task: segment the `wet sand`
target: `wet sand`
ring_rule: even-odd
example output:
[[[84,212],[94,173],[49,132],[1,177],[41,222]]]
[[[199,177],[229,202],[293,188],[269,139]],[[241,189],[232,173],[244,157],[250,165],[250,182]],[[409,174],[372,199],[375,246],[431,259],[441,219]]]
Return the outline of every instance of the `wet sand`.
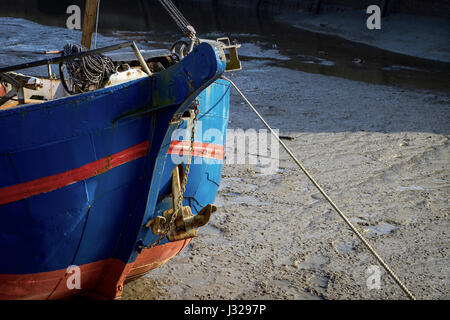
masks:
[[[285,141],[331,197],[419,299],[446,299],[450,298],[449,269],[449,165],[450,95],[446,93],[384,86],[269,66],[263,61],[246,61],[233,78],[272,126],[296,140]],[[382,268],[381,288],[369,290],[366,283],[368,267],[378,264],[368,251],[284,152],[280,149],[280,171],[272,175],[263,175],[256,165],[225,165],[219,194],[216,201],[219,209],[188,247],[171,261],[140,279],[125,286],[122,299],[407,299],[404,294]],[[264,128],[234,92],[232,98],[230,128]]]
[[[304,29],[323,34],[335,35],[348,40],[366,44],[391,51],[418,57],[446,62],[450,62],[450,19],[439,17],[421,16],[406,14],[392,13],[381,19],[381,29],[377,30],[369,30],[366,25],[366,21],[370,15],[364,10],[342,10],[339,12],[331,11],[322,12],[318,15],[300,11],[291,13],[285,13],[276,17],[276,20],[290,23],[299,28]]]
[[[352,55],[340,48],[350,45],[334,38],[313,38],[312,47],[300,44],[297,52],[288,36],[271,38],[264,43],[246,38],[240,54],[244,56],[243,69],[232,77],[274,129],[295,139],[285,141],[325,190],[368,240],[418,299],[446,299],[450,298],[449,265],[449,171],[450,95],[445,85],[437,90],[428,90],[437,73],[419,70],[414,74],[406,72],[394,78],[386,73],[388,68],[369,56],[371,51],[386,65],[417,66],[421,61],[367,47],[351,45],[356,55],[364,54],[363,59],[370,59],[361,72],[351,65]],[[125,286],[122,299],[408,299],[381,267],[380,289],[369,289],[367,282],[371,266],[379,266],[376,260],[280,147],[280,171],[268,176],[256,165],[225,165],[219,194],[216,200],[219,210],[186,249],[165,265],[142,278]],[[259,129],[265,128],[234,91],[232,96],[230,128]],[[310,60],[314,68],[305,70],[306,60]],[[299,37],[304,39],[309,35],[299,29]],[[421,57],[420,52],[404,52]],[[429,57],[439,59],[444,56],[437,54]],[[380,76],[370,78],[376,71]],[[396,83],[402,86],[381,85]],[[310,36],[305,41],[311,45]]]
[[[299,45],[291,46],[295,39],[287,29],[279,29],[285,37],[248,34],[236,34],[243,46],[240,52],[243,58],[243,69],[232,77],[271,125],[283,135],[289,135],[296,139],[285,141],[332,198],[419,299],[446,299],[450,298],[449,267],[449,171],[450,95],[448,91],[448,65],[425,62],[418,70],[410,69],[421,61],[381,52],[377,61],[377,49],[365,48],[339,40],[299,33]],[[381,288],[368,290],[366,270],[377,262],[280,147],[280,171],[271,175],[263,175],[260,167],[253,165],[225,165],[219,194],[216,200],[219,209],[186,249],[165,265],[124,287],[123,299],[400,299],[407,298],[383,270]],[[24,44],[20,36],[47,33],[47,28],[3,18],[0,24],[7,33],[5,46],[0,51],[0,63],[9,64],[7,57],[12,57],[16,63],[42,57],[37,51],[60,48],[62,39],[77,41],[80,34],[57,28],[58,38],[32,37],[33,42]],[[263,129],[262,125],[237,95],[232,92],[230,128]],[[155,33],[116,33],[99,36],[99,46],[138,36],[139,48],[161,47],[163,40],[155,39]],[[362,57],[367,63],[356,64],[351,61],[356,57]],[[403,86],[382,85],[398,83]]]

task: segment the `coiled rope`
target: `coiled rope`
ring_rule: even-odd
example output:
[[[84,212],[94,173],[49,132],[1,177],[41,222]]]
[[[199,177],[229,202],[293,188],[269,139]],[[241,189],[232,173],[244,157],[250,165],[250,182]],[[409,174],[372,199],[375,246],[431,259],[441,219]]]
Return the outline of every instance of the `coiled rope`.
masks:
[[[108,79],[111,74],[116,72],[116,70],[113,62],[109,57],[99,54],[100,55],[95,55],[78,58],[64,62],[68,73],[73,84],[75,86],[82,92],[86,92],[90,90],[90,86],[94,85],[97,88],[103,87],[104,82]],[[63,55],[70,55],[87,51],[85,47],[81,45],[71,43],[67,43],[64,47],[63,51]]]
[[[394,280],[407,295],[411,300],[417,300],[414,296],[391,269],[383,259],[379,255],[368,242],[355,227],[338,207],[310,174],[307,170],[283,142],[259,113],[256,109],[236,85],[233,81],[224,76],[221,77],[231,83],[231,84],[256,114],[258,117],[269,130],[287,152],[294,161],[300,168],[314,185],[330,204],[333,208],[347,224],[374,256],[385,269]]]

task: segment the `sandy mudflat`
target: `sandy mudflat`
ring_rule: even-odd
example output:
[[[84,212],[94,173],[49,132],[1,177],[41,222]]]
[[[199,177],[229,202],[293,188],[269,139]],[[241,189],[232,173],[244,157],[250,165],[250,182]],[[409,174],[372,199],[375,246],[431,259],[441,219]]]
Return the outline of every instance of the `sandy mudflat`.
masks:
[[[260,59],[243,62],[243,70],[232,77],[271,125],[283,135],[290,135],[296,139],[285,141],[332,198],[419,299],[450,299],[450,294],[450,222],[449,218],[450,156],[449,144],[450,124],[450,93],[408,89],[379,85],[270,66],[286,60],[275,47],[269,50],[247,44],[239,53]],[[280,149],[280,171],[266,176],[258,165],[225,165],[219,194],[216,200],[219,209],[186,249],[165,265],[124,287],[123,299],[402,299],[407,298],[394,282],[383,272],[381,288],[369,290],[366,283],[368,267],[378,264],[368,251],[284,152]],[[448,61],[448,39],[434,29],[423,30],[418,22],[410,25],[411,29],[422,29],[399,38],[390,32],[388,21],[380,39],[355,32],[355,23],[346,25],[325,14],[302,20],[302,27],[334,34],[408,54]],[[14,18],[1,18],[0,23],[8,36],[0,55],[2,64],[22,63],[36,56],[32,52],[58,48],[60,44],[53,41],[60,38],[78,41],[79,35],[61,28],[53,30],[51,39],[35,36],[23,42],[21,36],[48,32],[46,27]],[[234,129],[264,128],[256,117],[233,91],[229,128]],[[104,45],[116,43],[112,37],[102,38]],[[393,15],[390,22],[398,23]]]
[[[363,43],[395,52],[418,57],[446,62],[450,62],[450,19],[394,13],[390,13],[387,17],[381,19],[381,29],[377,30],[368,30],[366,22],[370,15],[364,10],[345,10],[338,12],[332,11],[322,12],[318,15],[314,15],[308,12],[296,12],[283,14],[278,16],[277,20],[281,22],[288,22],[297,27],[315,32],[333,35],[353,41]]]
[[[248,61],[233,78],[274,128],[279,129],[280,134],[294,136],[295,140],[286,142],[324,188],[415,295],[421,299],[450,299],[449,266],[449,193],[450,163],[449,144],[450,122],[450,94],[390,87],[267,66],[263,61]],[[404,299],[405,295],[383,270],[381,288],[368,290],[366,269],[378,263],[288,157],[287,153],[280,149],[280,169],[278,173],[264,176],[256,165],[225,165],[217,204],[219,208],[210,222],[183,252],[165,265],[142,278],[125,286],[122,299]],[[233,92],[231,111],[230,128],[263,128],[239,97]]]

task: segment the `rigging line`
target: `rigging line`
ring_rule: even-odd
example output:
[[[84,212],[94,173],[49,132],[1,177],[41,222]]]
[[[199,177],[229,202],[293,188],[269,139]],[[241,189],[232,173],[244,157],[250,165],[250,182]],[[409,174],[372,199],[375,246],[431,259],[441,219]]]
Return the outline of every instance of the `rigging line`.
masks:
[[[174,4],[171,0],[161,0],[165,2],[167,6],[171,9],[172,13],[174,13],[179,19],[183,24],[188,25],[189,25],[189,23],[182,13],[179,10]]]
[[[223,79],[229,81],[236,90],[256,114],[258,117],[269,130],[300,168],[309,179],[335,210],[364,244],[400,287],[408,296],[411,300],[416,300],[415,296],[408,289],[390,268],[387,264],[378,254],[368,242],[354,226],[341,210],[337,206],[322,188],[310,174],[307,170],[278,136],[250,102],[241,91],[233,81],[224,76],[222,76]]]
[[[179,24],[183,25],[183,21],[184,22],[173,8],[167,2],[160,0],[160,2],[164,8],[175,21],[176,22]]]
[[[187,20],[183,15],[173,3],[171,0],[159,0],[159,1],[175,22],[180,29],[185,33],[189,31],[188,27],[190,24]]]
[[[99,13],[100,1],[102,0],[98,0],[97,4],[96,21],[96,25],[94,41],[94,49],[98,48],[96,47],[97,39],[98,27]]]

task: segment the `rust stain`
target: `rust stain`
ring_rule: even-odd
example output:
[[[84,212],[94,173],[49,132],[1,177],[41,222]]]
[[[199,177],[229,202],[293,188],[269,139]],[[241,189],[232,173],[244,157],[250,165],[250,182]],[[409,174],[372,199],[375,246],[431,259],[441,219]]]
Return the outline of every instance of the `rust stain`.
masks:
[[[189,80],[188,84],[191,92],[195,91],[194,81],[193,80]]]
[[[111,166],[112,155],[111,157],[111,155],[104,158],[105,162],[106,161],[105,165],[101,168],[100,167],[96,173],[98,175],[106,172],[110,170]]]

